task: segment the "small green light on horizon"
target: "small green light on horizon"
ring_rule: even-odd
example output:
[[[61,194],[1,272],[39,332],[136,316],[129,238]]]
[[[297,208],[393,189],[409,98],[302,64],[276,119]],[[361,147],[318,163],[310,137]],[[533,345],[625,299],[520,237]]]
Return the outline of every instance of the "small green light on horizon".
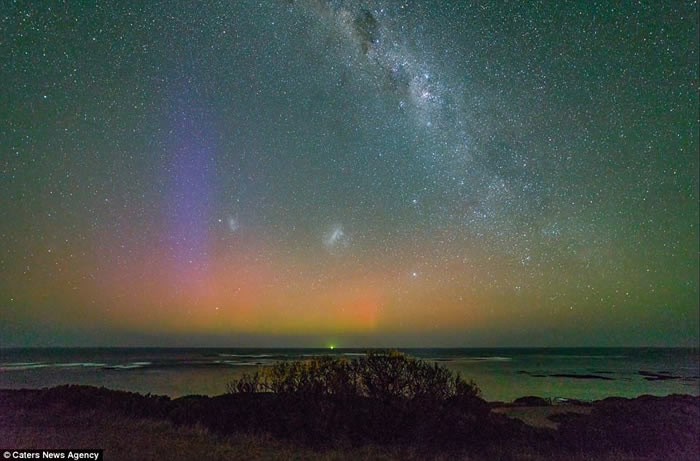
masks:
[[[335,345],[331,345],[329,346],[330,350],[334,350],[335,349]]]

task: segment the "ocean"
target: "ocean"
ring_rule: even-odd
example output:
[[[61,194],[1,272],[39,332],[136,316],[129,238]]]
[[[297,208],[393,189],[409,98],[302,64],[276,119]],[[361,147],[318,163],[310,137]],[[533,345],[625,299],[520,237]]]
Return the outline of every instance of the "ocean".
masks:
[[[634,397],[645,394],[661,396],[676,393],[700,395],[699,365],[700,353],[699,349],[669,348],[509,348],[430,349],[398,349],[414,357],[438,363],[474,381],[480,388],[485,399],[492,401],[511,401],[519,397],[531,395],[555,399],[595,400],[611,396]],[[301,359],[321,355],[343,356],[353,358],[367,349],[251,349],[229,348],[0,348],[0,388],[39,388],[67,384],[83,384],[144,393],[168,395],[174,397],[193,394],[214,395],[224,393],[228,382],[244,373],[281,360]]]

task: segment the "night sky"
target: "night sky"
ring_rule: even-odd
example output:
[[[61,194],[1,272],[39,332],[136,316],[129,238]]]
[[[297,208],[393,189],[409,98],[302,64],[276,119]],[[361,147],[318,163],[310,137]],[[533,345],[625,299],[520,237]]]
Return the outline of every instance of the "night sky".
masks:
[[[189,2],[48,2],[0,1],[0,345],[445,346],[697,345],[699,252],[698,7],[695,1],[589,2],[342,2],[333,0]]]

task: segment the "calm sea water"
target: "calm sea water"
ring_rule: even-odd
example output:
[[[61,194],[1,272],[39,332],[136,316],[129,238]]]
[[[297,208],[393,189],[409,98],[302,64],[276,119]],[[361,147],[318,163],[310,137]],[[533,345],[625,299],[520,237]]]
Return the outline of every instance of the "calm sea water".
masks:
[[[508,401],[527,395],[555,398],[571,398],[591,400],[612,396],[634,397],[642,394],[665,395],[673,393],[700,395],[699,366],[700,353],[698,349],[669,349],[647,348],[489,349],[401,349],[409,355],[441,364],[476,382],[486,399]],[[366,349],[240,349],[218,348],[52,348],[48,349],[0,349],[0,388],[38,388],[66,384],[85,384],[144,393],[165,394],[174,397],[191,394],[217,395],[225,392],[226,384],[233,378],[279,360],[301,359],[319,355],[356,356]]]

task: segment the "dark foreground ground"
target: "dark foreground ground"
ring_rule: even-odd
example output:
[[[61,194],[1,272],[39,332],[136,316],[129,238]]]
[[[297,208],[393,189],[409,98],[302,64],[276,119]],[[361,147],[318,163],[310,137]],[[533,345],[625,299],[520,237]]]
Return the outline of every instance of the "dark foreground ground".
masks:
[[[479,399],[445,402],[438,408],[434,403],[395,401],[319,399],[307,400],[298,397],[254,394],[223,395],[216,397],[191,396],[175,399],[82,386],[62,386],[43,390],[0,390],[0,448],[103,448],[107,460],[329,459],[333,460],[380,459],[445,459],[490,460],[601,459],[626,460],[651,459],[696,460],[700,458],[700,398],[681,395],[662,397],[643,396],[635,399],[610,398],[588,404],[580,403],[552,406],[536,398],[523,400],[517,404],[490,404]]]

